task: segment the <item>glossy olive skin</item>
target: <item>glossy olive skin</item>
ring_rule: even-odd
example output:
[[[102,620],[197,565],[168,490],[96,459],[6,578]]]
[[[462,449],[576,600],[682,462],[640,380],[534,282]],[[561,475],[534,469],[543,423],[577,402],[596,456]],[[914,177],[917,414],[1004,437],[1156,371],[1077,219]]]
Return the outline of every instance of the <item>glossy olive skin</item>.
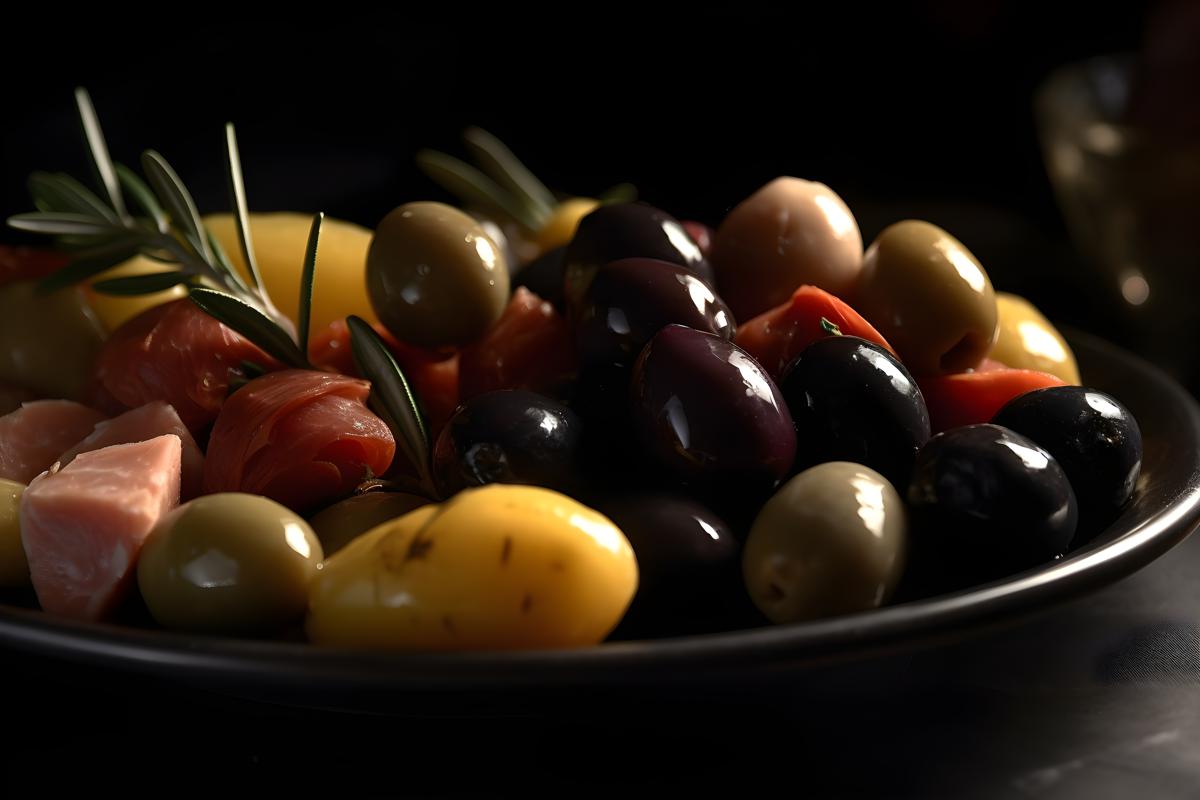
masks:
[[[561,313],[565,308],[564,287],[565,256],[566,247],[562,246],[547,251],[517,271],[512,279],[513,290],[522,286],[550,303]]]
[[[429,499],[417,495],[399,492],[372,491],[344,499],[328,507],[311,517],[309,524],[320,541],[326,558],[332,556],[360,535],[381,524],[404,515],[413,510],[430,503]]]
[[[904,366],[882,347],[854,336],[833,336],[813,342],[786,368],[779,384],[797,430],[797,470],[823,462],[844,461],[862,464],[882,473],[892,484],[906,487],[916,453],[931,435],[929,413],[916,382]]]
[[[82,400],[86,395],[95,359],[106,337],[103,326],[86,302],[81,288],[71,287],[47,294],[39,294],[34,282],[16,282],[0,287],[0,340],[5,344],[0,350],[0,381],[22,387],[41,397]]]
[[[1140,473],[1143,453],[1141,432],[1136,419],[1119,401],[1105,393],[1079,386],[1060,386],[1031,391],[1012,400],[998,412],[992,421],[1027,437],[1054,456],[1066,474],[1078,499],[1081,520],[1080,535],[1089,537],[1098,532],[1098,526],[1109,522],[1132,497]]]
[[[435,479],[442,495],[447,497],[466,488],[495,483],[532,485],[568,492],[576,487],[582,437],[582,421],[570,408],[542,395],[522,390],[505,390],[484,393],[468,400],[455,412],[438,437],[433,456]]]
[[[601,502],[595,507],[619,527],[631,544],[638,563],[639,577],[638,591],[618,631],[619,636],[647,636],[675,635],[712,629],[726,620],[735,607],[740,587],[740,544],[726,523],[708,508],[693,499],[666,492],[624,493]]]
[[[181,630],[236,635],[271,633],[303,618],[307,607],[309,583],[315,578],[324,557],[320,542],[307,523],[287,508],[262,496],[234,493],[206,495],[181,506],[163,517],[147,537],[138,561],[138,584],[150,614],[163,626]]]
[[[928,587],[941,590],[986,581],[1045,563],[1065,552],[1075,532],[1077,521],[1077,502],[1070,483],[1056,460],[1031,440],[999,425],[981,424],[953,429],[933,437],[918,453],[906,495],[917,524],[913,533],[913,564]]]
[[[907,220],[890,225],[876,237],[864,256],[862,272],[851,303],[884,336],[913,375],[960,372],[977,367],[987,355],[996,339],[998,314],[994,292],[989,277],[975,257],[959,241],[940,228],[924,221]]]
[[[743,573],[747,589],[755,605],[774,623],[787,623],[867,610],[883,604],[897,587],[906,562],[907,520],[901,496],[882,475],[862,465],[845,462],[822,463],[793,477],[765,504],[755,520],[746,541],[743,558]]]
[[[643,203],[624,203],[601,206],[582,219],[565,255],[564,292],[568,308],[575,308],[582,300],[597,270],[607,263],[624,258],[641,257],[671,262],[686,268],[711,286],[715,285],[712,268],[700,249],[677,220],[668,213]]]
[[[465,344],[481,336],[502,313],[509,298],[509,274],[504,255],[474,218],[450,206],[434,202],[413,202],[394,209],[378,225],[367,254],[367,285],[371,304],[383,325],[402,342],[431,349]]]
[[[1081,383],[1079,370],[1073,353],[1061,334],[1035,306],[1023,297],[1003,292],[996,292],[998,316],[998,336],[988,357],[1013,368],[1037,370],[1057,376],[1068,384],[1077,385]]]
[[[735,328],[731,312],[709,285],[685,268],[668,262],[644,258],[630,258],[611,262],[598,270],[575,317],[576,339],[581,364],[586,368],[612,366],[629,368],[652,337],[667,324],[678,324],[716,335],[726,340],[732,340]]]
[[[634,367],[630,390],[631,410],[634,426],[645,450],[681,481],[710,488],[717,494],[768,491],[791,469],[797,447],[793,424],[782,395],[761,366],[737,346],[718,336],[673,324],[661,330],[644,349]]]
[[[20,500],[26,485],[13,481],[0,479],[0,588],[11,588],[29,586],[31,581],[28,563],[22,542],[19,515]]]

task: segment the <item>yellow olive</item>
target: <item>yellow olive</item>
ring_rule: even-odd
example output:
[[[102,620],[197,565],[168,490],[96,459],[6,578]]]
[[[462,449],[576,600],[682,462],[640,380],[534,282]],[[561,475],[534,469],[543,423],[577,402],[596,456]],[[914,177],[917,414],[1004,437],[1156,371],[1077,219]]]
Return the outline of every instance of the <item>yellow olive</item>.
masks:
[[[943,230],[927,222],[909,220],[893,224],[881,232],[865,253],[861,278],[853,305],[892,345],[907,368],[917,376],[947,372],[960,372],[976,367],[989,352],[997,334],[997,307],[990,279],[978,260],[960,242]]]
[[[321,545],[309,525],[292,511],[262,496],[229,493],[208,495],[184,504],[164,517],[149,534],[138,561],[138,584],[151,616],[167,628],[236,635],[269,633],[304,618],[309,585],[318,573],[323,557]]]
[[[29,567],[22,543],[19,520],[19,510],[20,502],[25,486],[17,482],[0,479],[0,587],[11,588],[31,585]]]
[[[148,309],[185,296],[186,288],[179,286],[151,294],[134,296],[119,296],[102,294],[92,290],[91,285],[98,281],[154,273],[160,273],[171,268],[144,256],[136,256],[88,281],[85,290],[86,300],[106,330],[111,333],[127,321]]]
[[[321,542],[324,555],[328,558],[345,547],[352,540],[383,523],[400,517],[415,509],[430,503],[426,498],[411,494],[395,492],[371,492],[351,497],[334,504],[316,514],[308,521]]]
[[[101,323],[87,305],[80,287],[71,287],[44,295],[36,292],[33,282],[19,282],[0,287],[0,381],[19,385],[45,397],[77,400],[82,398],[92,373],[93,363],[105,337]]]
[[[426,506],[365,533],[329,560],[311,588],[307,633],[318,644],[372,648],[430,650],[542,648],[582,646],[599,642],[616,626],[634,596],[639,578],[634,554],[624,534],[607,518],[561,494],[537,487],[494,484],[465,490],[440,506]]]
[[[322,225],[316,262],[311,321],[313,331],[320,331],[331,323],[353,314],[372,322],[377,321],[366,290],[365,266],[372,233],[367,229],[351,223],[326,217]],[[250,224],[256,259],[267,290],[282,312],[298,325],[300,275],[313,215],[293,212],[251,214]],[[220,214],[204,217],[205,222],[242,275],[248,275],[232,214]]]
[[[865,466],[845,462],[829,462],[807,469],[786,482],[760,511],[747,538],[743,553],[743,575],[752,600],[767,617],[778,624],[831,616],[875,608],[888,599],[898,583],[904,567],[907,533],[904,504],[896,491],[884,477]]]
[[[379,223],[367,257],[367,284],[372,305],[385,327],[401,341],[426,348],[465,345],[481,336],[502,313],[508,301],[509,275],[504,256],[476,220],[451,206],[434,202],[412,202],[394,209]]]
[[[537,233],[536,240],[541,253],[569,244],[582,218],[599,206],[599,201],[591,198],[571,198],[559,204]]]
[[[1032,303],[1022,297],[999,291],[996,295],[999,323],[999,333],[989,357],[1013,368],[1037,370],[1057,376],[1068,384],[1077,385],[1081,383],[1078,367],[1073,353],[1060,333]]]

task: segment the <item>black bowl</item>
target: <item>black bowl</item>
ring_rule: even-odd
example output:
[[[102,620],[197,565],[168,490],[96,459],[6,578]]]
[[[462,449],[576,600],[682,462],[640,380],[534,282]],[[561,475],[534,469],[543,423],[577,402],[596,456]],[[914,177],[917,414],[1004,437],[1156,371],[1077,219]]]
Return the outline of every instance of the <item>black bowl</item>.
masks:
[[[30,655],[181,682],[191,686],[302,706],[373,711],[408,707],[416,697],[438,697],[441,711],[458,709],[467,698],[554,696],[581,688],[698,689],[746,683],[772,674],[916,647],[985,630],[1104,586],[1141,568],[1184,539],[1200,521],[1200,408],[1176,383],[1143,360],[1089,335],[1070,336],[1088,384],[1114,394],[1132,410],[1142,427],[1145,449],[1143,472],[1135,498],[1118,519],[1083,548],[1058,561],[995,582],[953,594],[816,622],[653,641],[616,642],[587,649],[507,653],[397,654],[323,649],[300,643],[203,638],[140,628],[70,622],[16,606],[0,606],[0,646]]]

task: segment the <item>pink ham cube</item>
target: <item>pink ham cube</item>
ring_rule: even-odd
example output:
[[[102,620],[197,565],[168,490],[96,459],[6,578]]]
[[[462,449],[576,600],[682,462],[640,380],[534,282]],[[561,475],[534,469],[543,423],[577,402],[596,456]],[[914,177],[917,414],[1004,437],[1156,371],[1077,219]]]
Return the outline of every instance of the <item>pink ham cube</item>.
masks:
[[[186,501],[198,495],[202,485],[204,469],[204,456],[188,429],[172,406],[162,402],[152,402],[97,425],[92,433],[66,452],[62,453],[57,460],[64,467],[71,463],[78,455],[114,445],[139,442],[167,434],[174,434],[180,437],[182,448],[182,472],[181,499]]]
[[[159,519],[179,503],[182,445],[179,436],[169,434],[138,443],[116,445],[79,455],[65,468],[40,475],[32,481],[22,496],[19,514],[23,546],[28,559],[33,586],[44,611],[81,620],[99,620],[112,613],[123,597],[134,574],[143,542]]]
[[[60,455],[92,432],[95,425],[107,419],[103,414],[79,403],[63,400],[45,400],[25,403],[19,409],[0,418],[0,477],[26,484],[42,472],[50,468]]]

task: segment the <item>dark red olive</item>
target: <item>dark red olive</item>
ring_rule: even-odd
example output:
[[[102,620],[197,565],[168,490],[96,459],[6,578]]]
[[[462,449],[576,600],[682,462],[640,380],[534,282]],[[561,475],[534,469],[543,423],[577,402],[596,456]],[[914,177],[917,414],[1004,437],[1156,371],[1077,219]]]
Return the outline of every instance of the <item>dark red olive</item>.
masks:
[[[435,479],[442,496],[448,496],[465,488],[492,483],[523,484],[541,486],[568,493],[576,489],[582,437],[582,425],[577,415],[567,406],[536,393],[520,390],[486,392],[468,400],[455,412],[438,437],[433,456]]]
[[[740,573],[740,545],[724,521],[709,509],[692,499],[665,492],[641,492],[608,499],[597,504],[597,509],[617,524],[632,545],[638,563],[639,581],[637,593],[621,624],[619,635],[675,635],[713,629],[720,626],[741,605],[737,601],[742,591]]]
[[[734,333],[734,322],[730,311],[709,285],[685,268],[668,262],[646,258],[628,258],[606,264],[598,270],[576,315],[576,337],[581,365],[588,367],[616,366],[630,369],[644,347],[656,333],[668,324],[679,324],[731,340]]]
[[[722,337],[673,324],[662,329],[644,349],[634,367],[630,388],[631,414],[636,432],[646,450],[680,481],[709,488],[718,494],[771,490],[788,473],[795,457],[796,441],[791,417],[778,389],[760,365],[744,351]]]
[[[905,367],[888,351],[872,342],[853,336],[831,336],[812,343],[786,368],[779,384],[797,429],[797,471],[827,461],[848,461],[874,468],[902,491],[907,485],[917,451],[931,436],[929,415],[918,385]]]
[[[516,272],[512,279],[513,290],[522,286],[552,304],[561,314],[564,310],[564,299],[563,292],[565,247],[557,247],[545,252]]]
[[[573,309],[579,305],[597,270],[607,263],[625,258],[642,257],[667,261],[685,267],[711,286],[715,285],[713,271],[698,246],[675,218],[663,211],[643,203],[604,204],[582,219],[565,254],[564,292],[568,307]]]
[[[998,412],[993,421],[1031,439],[1056,458],[1070,481],[1080,506],[1081,534],[1094,535],[1100,526],[1109,522],[1131,498],[1141,469],[1142,439],[1137,421],[1125,406],[1108,394],[1081,386],[1058,386],[1031,391],[1011,400]]]
[[[715,232],[712,228],[702,223],[688,220],[685,220],[680,222],[684,229],[692,238],[697,244],[705,258],[708,259],[711,253]]]
[[[911,534],[913,553],[909,563],[941,588],[967,585],[1007,575],[1048,561],[1065,552],[1075,532],[1077,520],[1077,501],[1066,475],[1053,456],[1026,437],[998,425],[980,424],[953,429],[933,437],[918,453],[907,497],[916,521]]]

